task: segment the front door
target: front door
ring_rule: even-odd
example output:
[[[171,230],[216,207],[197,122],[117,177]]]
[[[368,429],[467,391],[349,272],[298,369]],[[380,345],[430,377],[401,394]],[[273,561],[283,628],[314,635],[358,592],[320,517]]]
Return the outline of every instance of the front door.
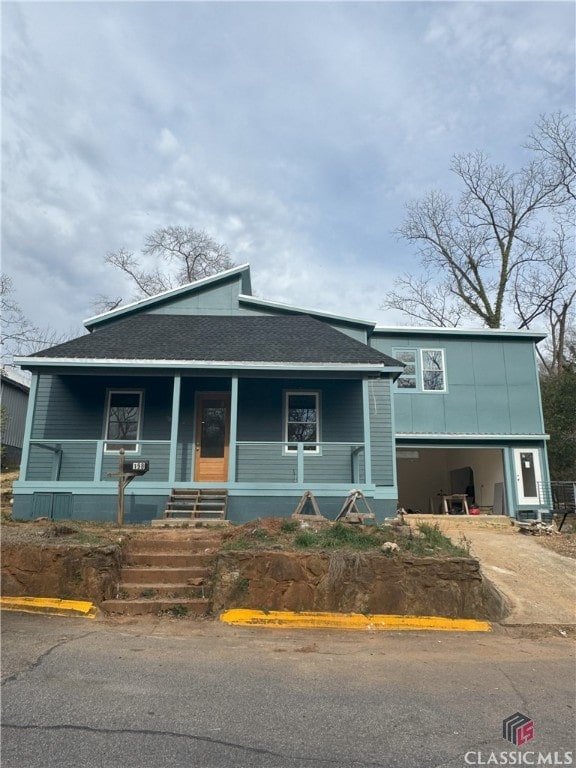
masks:
[[[532,505],[540,503],[541,472],[538,449],[515,449],[514,454],[516,477],[518,501],[519,505]]]
[[[228,476],[229,435],[230,417],[230,393],[198,393],[196,403],[195,461],[194,470],[194,480],[198,482],[225,482]]]

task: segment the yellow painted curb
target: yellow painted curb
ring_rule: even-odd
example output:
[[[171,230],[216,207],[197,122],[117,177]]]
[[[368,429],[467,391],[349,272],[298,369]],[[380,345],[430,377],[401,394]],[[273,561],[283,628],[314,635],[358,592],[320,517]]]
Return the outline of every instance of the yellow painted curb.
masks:
[[[442,617],[405,616],[393,615],[368,615],[352,613],[308,612],[266,611],[247,609],[231,609],[220,615],[220,620],[225,623],[243,626],[259,626],[319,629],[323,628],[338,629],[369,630],[421,630],[486,632],[492,629],[490,622],[467,619],[453,619]]]
[[[74,600],[69,600],[54,598],[16,597],[0,597],[0,609],[4,610],[70,616],[75,616],[89,618],[95,618],[97,610],[93,603],[88,601]]]

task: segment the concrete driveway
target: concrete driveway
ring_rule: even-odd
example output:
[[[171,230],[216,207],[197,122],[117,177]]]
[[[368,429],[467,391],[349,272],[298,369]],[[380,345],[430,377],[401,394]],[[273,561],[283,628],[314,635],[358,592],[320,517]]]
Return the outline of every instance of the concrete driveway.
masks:
[[[441,529],[457,544],[469,544],[471,554],[480,560],[483,573],[506,597],[511,607],[511,615],[502,623],[509,624],[576,624],[576,560],[555,553],[543,547],[535,536],[521,534],[508,518],[487,516],[411,516],[407,518],[414,527],[419,522],[438,523]]]

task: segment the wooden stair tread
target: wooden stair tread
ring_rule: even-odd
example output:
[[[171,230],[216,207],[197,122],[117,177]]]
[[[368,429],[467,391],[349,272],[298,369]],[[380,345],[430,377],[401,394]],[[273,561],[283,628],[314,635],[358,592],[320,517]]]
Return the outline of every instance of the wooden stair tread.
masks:
[[[162,520],[167,521],[186,520],[195,521],[224,521],[226,517],[228,491],[224,489],[184,489],[173,488],[164,511]],[[158,521],[153,521],[157,527]]]

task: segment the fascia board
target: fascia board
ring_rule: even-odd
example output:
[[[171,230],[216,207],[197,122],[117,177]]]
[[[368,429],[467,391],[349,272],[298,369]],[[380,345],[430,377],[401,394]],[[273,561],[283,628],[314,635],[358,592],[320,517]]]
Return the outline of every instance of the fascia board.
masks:
[[[490,338],[512,338],[524,340],[528,339],[541,341],[547,337],[545,332],[503,329],[426,327],[392,326],[388,327],[382,326],[376,326],[373,333],[373,337],[384,336],[409,336],[411,337],[420,335],[427,336],[476,336]]]
[[[383,364],[357,363],[323,363],[293,362],[289,363],[258,361],[218,361],[184,360],[117,359],[63,358],[21,357],[16,359],[19,365],[28,368],[42,367],[111,368],[147,368],[162,369],[167,368],[229,370],[241,370],[264,371],[271,370],[294,371],[322,371],[345,372],[387,373],[399,373],[403,369],[387,367]]]
[[[178,296],[182,294],[195,292],[202,289],[207,286],[228,278],[234,275],[248,272],[248,280],[247,284],[249,284],[249,264],[244,264],[197,281],[162,292],[153,296],[130,303],[109,311],[90,317],[83,321],[84,327],[89,328],[107,320],[119,317],[138,309],[155,304],[166,299]]]

